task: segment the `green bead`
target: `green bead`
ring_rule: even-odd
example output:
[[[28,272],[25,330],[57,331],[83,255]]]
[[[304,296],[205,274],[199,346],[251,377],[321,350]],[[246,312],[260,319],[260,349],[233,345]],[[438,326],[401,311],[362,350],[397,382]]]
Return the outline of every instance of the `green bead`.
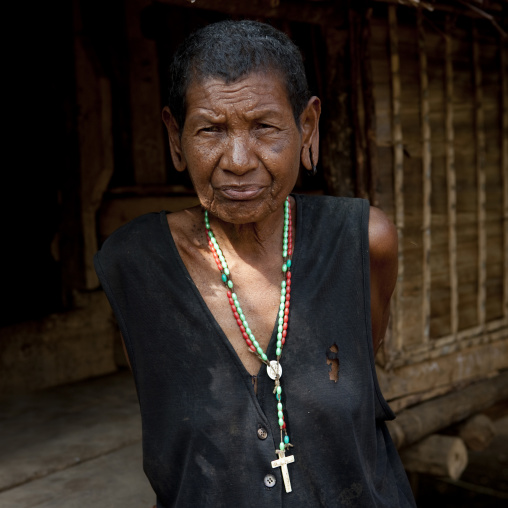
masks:
[[[244,327],[247,328],[247,326],[245,326],[247,323],[247,322],[243,313],[244,312],[240,313],[239,312],[240,319],[241,319],[243,323],[244,321]]]
[[[259,355],[262,355],[263,353],[263,351],[261,347],[257,347],[257,351]]]
[[[230,280],[228,280],[227,284],[230,289],[233,288],[233,282]]]
[[[267,360],[267,355],[264,353],[262,353],[261,356],[264,362],[265,361]]]
[[[277,394],[281,394],[282,390],[281,386],[277,386],[276,391]]]
[[[226,275],[230,275],[230,272],[226,264],[225,268],[223,265],[224,271],[224,272]]]
[[[280,356],[281,354],[281,348],[277,348],[276,351],[276,356]]]
[[[282,256],[283,258],[287,257],[287,249],[285,250],[283,250]],[[287,270],[287,266],[286,265],[286,270],[283,269],[283,271],[286,271]]]
[[[286,282],[284,279],[281,284],[282,287],[285,288],[286,288]],[[290,260],[288,260],[288,263],[290,263]]]
[[[287,265],[285,262],[282,266],[282,271],[285,272],[287,271]]]
[[[282,333],[283,329],[283,325],[278,325],[278,332]]]
[[[282,344],[282,341],[280,340],[278,340],[276,344],[277,349],[278,348],[281,348]]]
[[[284,443],[281,442],[279,446],[280,451],[281,450],[284,450],[285,448],[285,447]]]
[[[255,348],[257,349],[259,348],[260,350],[259,344],[255,339],[251,339],[252,342]]]
[[[277,340],[280,341],[281,341],[282,337],[282,333],[280,332],[278,332],[277,335]]]
[[[237,301],[237,297],[236,293],[232,293],[232,299],[235,301]]]
[[[277,407],[279,411],[283,409],[282,403],[279,402],[277,405]]]
[[[278,411],[278,418],[281,419],[283,418],[283,413],[282,411]]]
[[[278,421],[280,427],[283,427],[284,423],[284,421],[281,417]]]

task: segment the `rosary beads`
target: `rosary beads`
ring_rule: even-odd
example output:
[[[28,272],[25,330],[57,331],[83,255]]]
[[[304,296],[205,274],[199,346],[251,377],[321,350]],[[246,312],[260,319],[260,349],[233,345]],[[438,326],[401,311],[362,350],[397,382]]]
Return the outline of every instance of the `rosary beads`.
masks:
[[[290,302],[291,282],[291,268],[293,247],[292,234],[292,224],[290,200],[287,196],[284,206],[284,226],[282,248],[282,269],[283,279],[281,283],[281,289],[277,329],[276,360],[269,361],[267,356],[259,344],[249,326],[238,300],[226,259],[211,229],[208,213],[205,209],[204,217],[208,243],[218,268],[221,273],[221,278],[227,289],[227,295],[232,312],[248,348],[267,366],[268,375],[275,381],[274,393],[277,401],[277,408],[278,422],[281,434],[281,440],[279,446],[281,452],[290,447],[289,438],[287,434],[284,418],[282,399],[282,388],[280,382],[282,371],[280,364],[280,359],[287,335]]]

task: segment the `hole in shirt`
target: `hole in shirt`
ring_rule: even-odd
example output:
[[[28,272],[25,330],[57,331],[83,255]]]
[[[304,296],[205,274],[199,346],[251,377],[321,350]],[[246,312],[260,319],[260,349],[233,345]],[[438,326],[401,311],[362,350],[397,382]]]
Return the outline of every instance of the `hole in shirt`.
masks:
[[[327,358],[326,362],[329,367],[329,379],[332,381],[337,382],[339,377],[339,364],[338,351],[338,347],[335,343],[331,346],[330,346],[326,352],[326,356]]]

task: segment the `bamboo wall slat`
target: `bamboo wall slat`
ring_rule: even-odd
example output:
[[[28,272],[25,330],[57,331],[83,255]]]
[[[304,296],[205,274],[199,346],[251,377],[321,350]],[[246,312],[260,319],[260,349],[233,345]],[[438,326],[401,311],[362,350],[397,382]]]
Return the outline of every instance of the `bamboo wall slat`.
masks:
[[[449,256],[451,301],[450,308],[451,328],[452,334],[456,334],[458,330],[458,285],[456,265],[457,259],[456,218],[456,193],[455,170],[454,130],[453,117],[454,112],[453,103],[454,88],[453,75],[452,48],[452,40],[450,35],[451,27],[450,19],[448,17],[447,22],[447,34],[445,38],[445,71],[446,119],[446,167],[448,218]]]
[[[485,220],[486,222],[485,205],[486,200],[485,185],[486,180],[485,173],[485,140],[483,103],[482,74],[480,62],[480,50],[478,40],[478,33],[475,25],[473,28],[473,58],[474,80],[475,102],[475,142],[476,148],[477,199],[478,257],[478,283],[477,302],[478,322],[482,327],[485,323],[486,309],[486,281],[487,277],[486,268],[486,262],[487,254]]]
[[[423,291],[422,304],[423,338],[424,342],[428,342],[430,334],[431,269],[430,261],[432,240],[431,239],[431,193],[432,189],[431,166],[432,161],[431,146],[431,131],[429,115],[430,111],[427,69],[427,63],[425,34],[423,26],[423,18],[421,10],[418,10],[417,18],[418,28],[419,55],[420,71],[420,94],[422,154],[423,208],[422,241],[423,245],[422,268],[422,293]]]

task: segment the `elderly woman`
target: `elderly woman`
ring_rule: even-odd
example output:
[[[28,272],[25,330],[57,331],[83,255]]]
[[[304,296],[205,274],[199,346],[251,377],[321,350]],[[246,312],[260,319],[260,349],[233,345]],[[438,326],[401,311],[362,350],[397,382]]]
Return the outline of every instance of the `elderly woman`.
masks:
[[[291,195],[301,166],[313,173],[318,159],[320,99],[310,96],[299,51],[284,34],[263,23],[227,21],[207,26],[191,36],[177,52],[172,63],[169,105],[162,110],[175,169],[189,172],[201,206],[174,213],[147,214],[122,227],[109,238],[95,258],[96,270],[117,318],[136,383],[143,422],[144,469],[157,496],[157,507],[413,507],[414,503],[407,479],[383,421],[395,417],[381,395],[375,374],[374,353],[384,336],[397,269],[397,245],[395,228],[383,213],[359,199]]]

